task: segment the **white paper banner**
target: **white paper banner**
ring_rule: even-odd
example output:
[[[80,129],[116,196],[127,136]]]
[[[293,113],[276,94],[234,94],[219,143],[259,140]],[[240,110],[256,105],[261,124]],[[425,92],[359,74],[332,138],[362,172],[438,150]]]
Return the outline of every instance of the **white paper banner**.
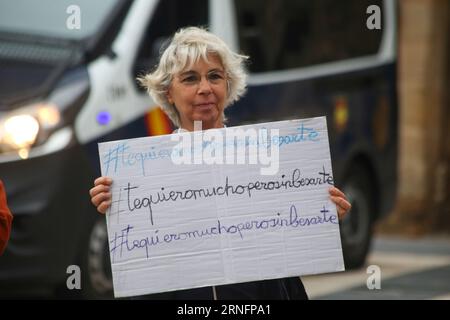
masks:
[[[328,190],[333,184],[333,178],[325,117],[275,122],[254,125],[99,143],[99,147],[102,175],[113,178],[111,207],[107,214],[108,235],[115,296],[122,297],[208,286],[330,272],[343,271],[344,267],[336,208],[329,198]]]

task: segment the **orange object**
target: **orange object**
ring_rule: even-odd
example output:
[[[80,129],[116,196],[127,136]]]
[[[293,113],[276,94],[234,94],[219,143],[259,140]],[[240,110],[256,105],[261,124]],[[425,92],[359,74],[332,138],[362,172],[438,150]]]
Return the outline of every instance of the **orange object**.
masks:
[[[334,113],[334,125],[337,132],[343,131],[347,127],[349,116],[349,109],[347,99],[344,97],[339,97],[335,100]]]
[[[173,130],[172,125],[170,120],[164,112],[160,107],[156,107],[147,113],[146,118],[147,132],[149,136],[154,136],[168,134],[172,133]]]
[[[6,194],[4,187],[2,182],[0,180],[0,255],[2,255],[5,249],[10,236],[12,221],[13,217],[7,205]]]

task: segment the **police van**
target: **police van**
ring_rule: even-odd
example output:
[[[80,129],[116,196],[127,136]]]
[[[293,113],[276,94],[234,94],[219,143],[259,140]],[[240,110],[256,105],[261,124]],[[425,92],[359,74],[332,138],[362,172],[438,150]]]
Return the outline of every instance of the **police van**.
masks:
[[[341,225],[345,264],[348,268],[362,266],[369,251],[373,224],[391,209],[395,199],[397,150],[396,33],[396,2],[392,0],[346,1],[320,0],[105,0],[101,1],[79,0],[2,0],[0,4],[0,176],[6,187],[9,205],[14,215],[13,228],[9,244],[0,261],[0,297],[16,297],[79,294],[87,298],[111,297],[112,289],[107,235],[104,217],[95,213],[88,192],[95,177],[100,175],[97,143],[105,141],[170,133],[175,127],[138,84],[136,78],[152,69],[157,62],[163,44],[179,28],[192,25],[207,27],[227,42],[233,50],[250,55],[248,90],[246,96],[227,110],[228,126],[327,115],[328,126],[335,180],[351,200],[353,208]],[[81,290],[68,290],[66,284],[72,266],[79,266],[81,273]]]

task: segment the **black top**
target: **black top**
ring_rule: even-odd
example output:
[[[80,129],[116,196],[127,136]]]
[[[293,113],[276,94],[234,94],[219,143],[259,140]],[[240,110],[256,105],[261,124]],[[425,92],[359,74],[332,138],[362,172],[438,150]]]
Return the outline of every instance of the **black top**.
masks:
[[[216,294],[218,300],[307,300],[308,297],[300,277],[289,278],[268,280],[216,286]],[[137,299],[164,300],[214,300],[212,287],[200,288],[161,293],[143,296],[135,297]]]

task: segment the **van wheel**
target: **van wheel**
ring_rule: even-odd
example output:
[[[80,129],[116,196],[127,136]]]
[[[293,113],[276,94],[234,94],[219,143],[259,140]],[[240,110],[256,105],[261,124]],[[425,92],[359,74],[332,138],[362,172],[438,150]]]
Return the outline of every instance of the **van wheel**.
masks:
[[[90,299],[110,299],[114,298],[113,293],[113,287],[109,253],[108,238],[105,217],[101,217],[96,219],[91,230],[88,241],[87,248],[84,253],[83,258],[83,269],[82,275],[84,288],[83,289],[84,297]]]
[[[362,166],[355,166],[343,185],[343,190],[352,206],[351,210],[341,222],[341,239],[342,243],[344,260],[346,269],[351,269],[361,267],[365,262],[370,246],[372,235],[373,213],[373,196],[372,192],[373,188],[370,182],[370,178]]]

